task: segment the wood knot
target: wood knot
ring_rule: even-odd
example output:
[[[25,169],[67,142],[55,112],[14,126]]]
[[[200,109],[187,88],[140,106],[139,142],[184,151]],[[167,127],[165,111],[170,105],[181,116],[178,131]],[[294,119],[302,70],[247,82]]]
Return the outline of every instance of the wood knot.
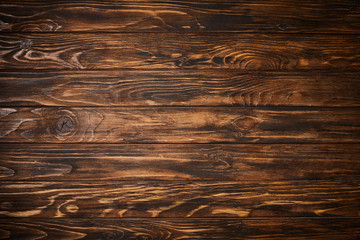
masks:
[[[287,26],[286,24],[278,24],[277,27],[281,30],[286,30]]]
[[[213,166],[217,169],[221,169],[223,170],[232,168],[231,164],[227,161],[228,157],[226,154],[222,153],[210,153],[212,154],[208,154],[208,158],[214,161],[213,164]]]
[[[235,129],[237,131],[237,135],[241,136],[240,137],[245,135],[255,129],[259,123],[259,121],[256,117],[248,116],[243,116],[238,118],[237,118],[231,122],[231,124]]]
[[[2,202],[0,205],[0,209],[4,210],[8,210],[12,208],[13,206],[13,204],[9,202]]]
[[[33,44],[33,42],[31,40],[27,39],[23,40],[21,40],[20,43],[20,48],[22,49],[26,49],[24,50],[30,49]]]
[[[67,116],[63,116],[58,119],[56,126],[56,133],[60,135],[67,135],[73,131],[74,127],[74,123],[71,118]]]
[[[175,67],[178,67],[187,66],[187,63],[189,59],[187,57],[183,57],[174,62]]]
[[[58,139],[63,140],[72,136],[76,133],[78,125],[77,117],[71,111],[67,110],[58,110],[60,111],[56,111],[54,115],[56,116],[52,123],[52,131]]]
[[[74,213],[78,212],[79,209],[78,206],[72,204],[67,206],[66,207],[67,212],[72,213]]]

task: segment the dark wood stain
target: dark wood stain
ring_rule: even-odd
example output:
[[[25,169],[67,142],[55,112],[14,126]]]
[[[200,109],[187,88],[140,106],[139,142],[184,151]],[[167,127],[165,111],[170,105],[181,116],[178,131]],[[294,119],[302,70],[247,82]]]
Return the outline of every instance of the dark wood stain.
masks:
[[[227,181],[215,182],[210,181],[150,182],[82,182],[28,182],[20,183],[4,182],[0,185],[1,191],[1,200],[7,204],[0,211],[0,217],[26,217],[39,218],[78,217],[87,219],[103,217],[107,218],[158,217],[183,218],[202,217],[234,217],[239,218],[278,217],[358,217],[360,210],[360,182],[313,182],[301,181],[297,182],[289,181],[284,182],[280,181],[268,182],[257,181],[253,182],[231,182]]]
[[[360,107],[360,75],[355,72],[351,73],[347,72],[342,73],[336,72],[331,73],[325,72],[274,72],[240,73],[236,71],[208,70],[165,70],[161,71],[151,70],[125,70],[119,71],[53,71],[49,72],[27,71],[0,72],[0,106],[110,106],[209,106],[309,106],[330,107],[334,106],[343,107]]]
[[[82,218],[32,219],[28,218],[24,220],[14,219],[0,222],[1,230],[0,237],[7,238],[11,236],[17,239],[38,239],[45,238],[58,239],[63,238],[74,239],[78,238],[91,239],[165,239],[183,240],[198,239],[204,240],[211,239],[229,239],[239,240],[246,239],[295,239],[299,240],[318,239],[326,239],[335,240],[342,239],[357,240],[359,233],[359,224],[357,218],[322,218],[308,219],[296,218],[246,219],[214,219],[210,218],[202,219],[180,219],[182,218],[170,219],[159,218],[153,219],[80,219]]]
[[[0,34],[0,50],[2,54],[0,65],[0,69],[117,69],[121,68],[148,69],[211,69],[215,68],[226,69],[257,70],[307,70],[314,69],[331,70],[335,69],[344,70],[360,70],[360,37],[356,35],[315,35],[293,34],[289,35],[263,34],[204,34],[152,33],[103,34],[89,33],[84,34],[68,33],[40,33],[16,34]]]
[[[34,0],[4,0],[0,5],[0,239],[126,239],[131,240],[230,239],[360,239],[360,217],[360,9],[358,0],[335,1],[243,0],[131,0],[127,1],[71,0],[58,1]]]
[[[359,143],[360,137],[360,111],[352,109],[309,109],[305,110],[287,109],[251,109],[216,107],[186,108],[182,107],[170,108],[166,107],[116,108],[103,107],[61,108],[56,107],[36,108],[23,107],[21,108],[1,108],[0,130],[0,142],[61,142],[74,143],[78,142],[91,143],[220,143],[291,143],[322,143],[326,142],[341,143]]]
[[[220,181],[231,180],[273,180],[357,180],[360,176],[360,149],[351,144],[241,144],[197,144],[193,145],[185,144],[112,144],[108,145],[100,144],[15,144],[17,145],[3,144],[0,148],[0,177],[4,180],[24,181],[29,180],[66,180],[87,180],[91,181],[106,180],[165,180],[169,181],[192,180],[216,180]]]
[[[217,0],[195,1],[171,0],[164,1],[156,0],[106,1],[94,0],[70,1],[54,1],[38,0],[24,1],[15,0],[7,2],[0,3],[1,30],[8,32],[24,31],[31,32],[112,32],[116,31],[127,32],[143,32],[147,31],[162,32],[230,32],[234,31],[249,32],[275,32],[296,33],[301,32],[330,33],[334,32],[347,33],[359,33],[359,22],[360,12],[357,0],[327,1],[313,1],[309,0],[301,1],[278,0],[274,1],[258,0],[254,1],[244,0]]]

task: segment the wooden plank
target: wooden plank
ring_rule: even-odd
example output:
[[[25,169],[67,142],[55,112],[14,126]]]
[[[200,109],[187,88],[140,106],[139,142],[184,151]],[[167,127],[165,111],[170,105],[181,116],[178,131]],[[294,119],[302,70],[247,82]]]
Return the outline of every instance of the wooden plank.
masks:
[[[188,32],[231,31],[254,32],[288,32],[359,33],[359,22],[360,16],[359,5],[356,0],[301,1],[279,0],[274,1],[258,0],[254,1],[244,0],[239,1],[233,0],[229,1],[217,0],[206,1],[158,0],[130,1],[102,1],[98,0],[70,1],[60,1],[34,0],[30,1],[8,0],[1,2],[0,7],[0,31],[32,31],[36,32],[75,31],[110,32],[108,31],[137,32],[155,31],[160,32]]]
[[[140,70],[136,71],[85,71],[19,72],[0,72],[0,106],[37,106],[41,105],[56,106],[163,106],[167,105],[178,106],[218,106],[222,105],[251,106],[340,106],[360,107],[360,75],[356,72],[351,73],[345,72],[266,72],[240,73],[236,71],[208,70],[187,70],[149,71]]]
[[[359,69],[360,63],[360,35],[319,35],[289,34],[285,35],[233,34],[161,34],[157,33],[129,34],[76,34],[72,33],[54,34],[33,34],[0,34],[0,69],[120,69],[125,68],[148,69],[180,69],[184,68],[203,69],[215,68],[253,70],[296,70],[317,69],[330,70],[334,69],[341,70]]]
[[[263,143],[318,143],[332,142],[336,143],[359,142],[360,136],[360,112],[358,108],[350,108],[316,109],[312,108],[298,109],[294,108],[258,109],[201,107],[195,108],[168,107],[128,108],[107,108],[103,107],[81,108],[57,108],[53,107],[41,108],[21,107],[23,108],[1,108],[0,129],[0,142],[70,142],[129,143],[218,143],[223,142],[229,143],[233,142],[242,143],[256,142]]]
[[[208,144],[204,145],[194,144],[147,144],[143,145],[133,144],[58,144],[0,144],[0,179],[5,180],[27,181],[32,180],[62,181],[85,180],[89,181],[108,180],[166,180],[170,181],[181,180],[215,180],[219,181],[230,180],[273,180],[356,180],[360,179],[360,149],[358,145],[350,144],[277,144],[266,145],[260,144],[243,144],[239,145],[231,144]]]
[[[178,182],[160,181],[150,182],[146,181],[132,182],[128,181],[96,182],[28,182],[2,182],[0,196],[1,204],[0,217],[6,217],[57,218],[61,217],[84,218],[88,219],[106,217],[114,218],[151,217],[181,218],[202,217],[237,217],[241,218],[278,217],[358,217],[360,210],[360,182],[287,181],[269,182],[254,181],[250,182],[245,181],[241,182],[182,181]]]
[[[0,219],[0,239],[7,239],[106,239],[154,239],[181,240],[200,239],[204,240],[213,239],[244,240],[242,239],[283,239],[304,240],[313,239],[321,240],[325,239],[334,240],[344,239],[349,240],[357,240],[360,236],[359,218],[331,218],[309,219],[298,219],[293,218],[287,219],[155,219],[129,219],[125,220],[121,219],[102,219],[98,220],[90,219],[83,219],[63,218],[61,219],[34,219],[18,220]]]

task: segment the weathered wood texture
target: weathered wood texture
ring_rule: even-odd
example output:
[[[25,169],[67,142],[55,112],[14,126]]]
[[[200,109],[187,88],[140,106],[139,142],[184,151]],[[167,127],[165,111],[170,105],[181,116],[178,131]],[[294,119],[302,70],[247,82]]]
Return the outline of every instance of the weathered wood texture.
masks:
[[[72,33],[60,34],[34,34],[0,34],[0,69],[115,69],[125,68],[150,69],[159,68],[166,69],[183,68],[206,69],[212,68],[260,70],[273,70],[330,69],[347,70],[360,68],[360,35],[306,35],[292,34],[288,35],[230,34],[157,34],[153,33],[135,34],[76,34]]]
[[[106,180],[165,180],[169,181],[192,180],[216,180],[220,181],[229,180],[271,180],[275,181],[280,180],[356,180],[360,179],[360,150],[359,145],[349,144],[255,144],[197,144],[193,145],[165,144],[148,144],[144,145],[134,144],[114,144],[108,145],[96,144],[3,144],[0,147],[0,179],[5,180],[14,180],[18,181],[33,180],[45,180],[58,181],[81,180],[91,181]]]
[[[327,72],[263,72],[241,73],[236,71],[216,70],[184,70],[150,71],[139,70],[135,71],[87,71],[17,72],[0,72],[0,106],[38,106],[42,105],[53,106],[158,106],[166,105],[183,106],[219,106],[223,105],[250,106],[335,106],[341,107],[348,106],[360,106],[360,75],[356,72],[351,73]]]
[[[35,219],[15,220],[1,220],[0,225],[0,239],[94,239],[131,239],[176,240],[188,240],[199,239],[203,240],[214,239],[228,240],[261,239],[324,240],[324,239],[335,240],[358,240],[360,236],[360,226],[358,218],[337,218],[331,219],[327,218],[311,219],[287,218],[289,219],[161,219],[153,220],[143,219],[139,220],[131,219],[124,220],[120,219],[100,219],[102,220],[63,218],[61,219],[55,219],[39,220]]]
[[[50,1],[44,0],[22,1],[7,0],[0,3],[0,31],[32,31],[36,32],[73,31],[93,31],[102,32],[106,31],[139,32],[154,31],[158,32],[229,31],[256,32],[312,32],[359,33],[360,23],[360,13],[358,0],[347,0],[337,1],[333,0],[321,1],[305,0],[301,1],[281,0],[274,1],[258,0],[254,1],[246,0],[239,1],[235,0],[227,1],[222,0],[200,1],[190,1],[172,0],[162,1],[158,0],[130,1],[105,1],[97,0],[71,1]]]
[[[102,217],[120,218],[133,217],[165,217],[180,218],[203,217],[292,217],[359,217],[360,209],[360,182],[354,182],[291,181],[265,182],[258,181],[249,182],[245,181],[239,182],[220,182],[202,181],[188,182],[184,181],[178,182],[159,181],[153,182],[131,182],[127,181],[117,182],[28,182],[7,183],[3,182],[0,186],[1,191],[0,196],[0,217],[18,217],[51,218],[63,217],[84,218],[88,219]]]
[[[4,0],[0,4],[0,239],[222,239],[360,239],[360,74],[360,6],[358,0],[335,1],[245,0],[113,0],[53,0]]]
[[[269,109],[220,108],[212,107],[185,108],[181,107],[171,108],[164,107],[142,108],[108,108],[102,107],[84,108],[57,108],[53,107],[39,108],[22,107],[24,108],[1,108],[0,129],[0,142],[91,142],[114,143],[118,142],[127,143],[211,143],[228,142],[247,143],[251,142],[268,143],[286,143],[295,142],[300,143],[343,142],[360,142],[360,112],[358,108],[322,109],[299,109],[287,108],[273,110]]]

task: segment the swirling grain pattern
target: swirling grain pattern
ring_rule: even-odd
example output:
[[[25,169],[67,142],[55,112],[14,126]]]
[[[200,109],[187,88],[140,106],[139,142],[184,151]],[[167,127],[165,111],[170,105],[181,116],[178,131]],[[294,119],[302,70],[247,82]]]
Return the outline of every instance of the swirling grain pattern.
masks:
[[[2,0],[0,7],[0,239],[79,239],[176,240],[215,239],[220,240],[247,239],[360,240],[360,74],[360,0],[295,1],[283,0],[103,0]]]
[[[86,219],[63,218],[61,219],[44,219],[40,220],[36,219],[16,220],[7,221],[3,220],[0,223],[0,239],[27,239],[31,240],[40,239],[57,239],[61,238],[72,239],[104,239],[109,240],[113,239],[142,240],[187,240],[198,239],[202,240],[215,239],[223,239],[224,235],[229,240],[258,239],[285,239],[304,240],[313,239],[320,240],[324,239],[335,240],[344,239],[353,240],[357,240],[360,235],[359,228],[359,224],[356,218],[336,218],[332,219],[326,218],[309,219],[293,218],[281,219],[277,218],[267,219],[156,219],[129,219],[125,220],[119,219],[101,219],[101,221]]]
[[[317,32],[326,33],[330,32],[359,33],[359,6],[356,0],[347,0],[339,1],[329,0],[325,2],[313,1],[291,1],[287,0],[267,1],[263,0],[251,1],[246,0],[234,1],[213,0],[209,1],[180,1],[174,0],[160,1],[156,0],[146,1],[101,1],[97,0],[75,1],[29,1],[7,0],[0,3],[0,30],[9,32],[22,31],[40,32],[73,31],[81,32],[85,31],[100,32],[120,31],[125,32],[144,32],[148,31],[165,32],[207,32],[211,31],[274,32]]]
[[[333,109],[299,110],[293,109],[273,110],[269,109],[217,108],[183,108],[179,107],[175,108],[160,107],[146,108],[107,108],[103,107],[89,108],[34,108],[24,107],[11,110],[9,114],[0,119],[0,142],[67,142],[136,143],[212,143],[227,142],[248,143],[252,142],[275,143],[279,142],[288,143],[323,142],[348,143],[353,142],[358,143],[360,138],[360,112],[353,109]]]
[[[90,219],[94,218],[165,217],[170,218],[219,217],[251,218],[266,217],[360,217],[360,187],[359,182],[324,182],[320,181],[314,182],[301,181],[297,182],[290,181],[264,182],[260,181],[252,182],[209,182],[199,181],[163,182],[159,181],[153,182],[123,182],[40,182],[14,182],[1,183],[0,204],[0,216],[7,217],[57,218],[66,217]]]
[[[360,149],[353,145],[337,144],[267,144],[256,145],[246,144],[241,145],[231,144],[198,144],[194,145],[182,144],[148,144],[144,145],[132,144],[113,144],[109,145],[99,144],[15,144],[1,144],[0,149],[0,176],[1,180],[23,181],[28,180],[66,181],[77,180],[91,181],[106,180],[164,180],[169,181],[194,180],[215,180],[219,181],[230,180],[273,180],[357,180],[360,176],[360,167],[359,160]]]
[[[41,105],[58,106],[159,106],[163,105],[180,106],[222,106],[226,105],[239,106],[360,106],[360,77],[358,73],[294,72],[287,73],[281,72],[243,73],[218,70],[188,70],[150,71],[139,70],[129,71],[69,71],[63,72],[59,71],[45,72],[0,72],[0,105],[5,106],[17,105],[26,106],[37,106]]]
[[[282,70],[331,69],[346,70],[351,69],[355,70],[359,69],[360,47],[359,35],[345,35],[340,37],[336,35],[273,35],[238,34],[218,35],[204,34],[200,35],[190,34],[158,34],[154,33],[138,34],[109,34],[105,35],[93,34],[34,34],[12,34],[0,35],[0,69],[110,69],[130,68],[141,69],[180,69],[184,68],[203,69],[215,68],[251,70]]]

